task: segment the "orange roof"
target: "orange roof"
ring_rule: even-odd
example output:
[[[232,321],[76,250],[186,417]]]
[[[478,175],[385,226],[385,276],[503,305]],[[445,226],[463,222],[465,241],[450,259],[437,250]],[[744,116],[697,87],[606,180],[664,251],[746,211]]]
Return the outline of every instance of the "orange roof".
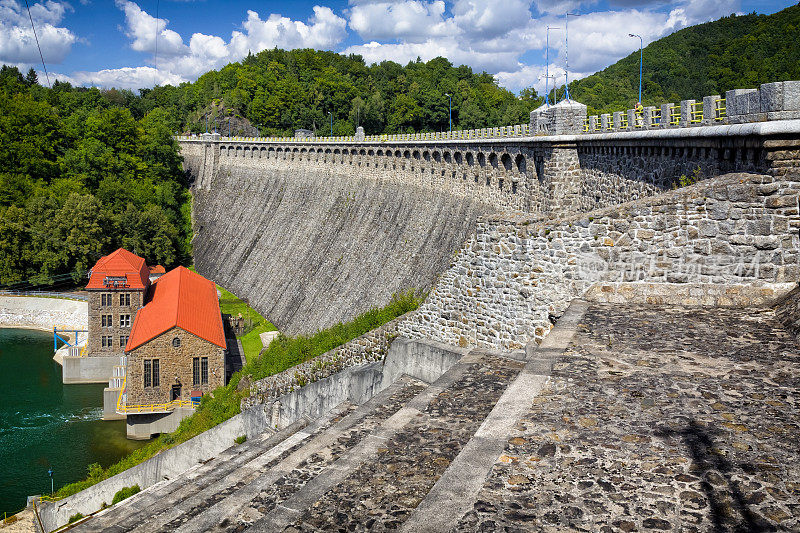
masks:
[[[164,274],[165,272],[165,268],[161,265],[154,265],[156,266],[149,266],[150,274]]]
[[[174,327],[178,327],[225,349],[226,343],[215,283],[183,267],[177,267],[152,283],[149,301],[137,312],[125,351],[131,351]]]
[[[100,258],[90,272],[90,280],[85,289],[129,288],[134,289],[145,289],[149,284],[149,270],[144,259],[123,248],[120,248],[110,254]]]

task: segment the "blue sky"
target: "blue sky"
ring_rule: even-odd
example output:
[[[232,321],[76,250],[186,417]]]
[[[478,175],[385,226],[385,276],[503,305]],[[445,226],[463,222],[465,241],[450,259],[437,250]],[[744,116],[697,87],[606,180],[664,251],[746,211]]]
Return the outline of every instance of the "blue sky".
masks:
[[[516,91],[528,86],[543,87],[545,66],[545,33],[547,25],[560,27],[550,32],[550,71],[563,80],[565,69],[564,12],[577,13],[569,21],[569,79],[590,75],[637,49],[639,40],[628,37],[629,32],[642,35],[645,44],[682,28],[733,13],[771,13],[795,4],[797,0],[451,0],[366,0],[299,2],[184,0],[29,0],[48,70],[57,77],[77,84],[134,88],[193,80],[205,72],[263,49],[308,47],[363,55],[368,63],[388,59],[404,63],[419,57],[425,60],[441,55],[456,63],[493,73],[501,84]],[[24,0],[0,0],[0,62],[41,70]]]

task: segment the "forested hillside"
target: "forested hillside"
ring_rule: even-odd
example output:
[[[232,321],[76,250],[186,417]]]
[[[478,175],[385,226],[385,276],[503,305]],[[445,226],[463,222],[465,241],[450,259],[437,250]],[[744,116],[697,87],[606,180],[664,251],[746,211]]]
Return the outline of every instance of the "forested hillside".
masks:
[[[121,245],[152,261],[169,267],[189,261],[190,215],[189,197],[179,155],[172,135],[178,125],[174,118],[174,109],[165,110],[129,93],[72,87],[58,82],[50,89],[39,85],[33,70],[24,78],[16,68],[3,66],[0,72],[0,285],[23,288],[56,282],[78,282],[98,258]]]
[[[297,127],[317,130],[320,135],[330,134],[332,121],[334,135],[351,135],[359,123],[368,134],[448,130],[449,93],[452,97],[453,127],[470,128],[527,122],[531,110],[542,103],[533,90],[526,90],[519,97],[498,85],[488,73],[475,74],[468,66],[455,67],[445,58],[411,62],[405,66],[389,61],[367,67],[361,57],[307,49],[288,51],[276,49],[264,51],[201,76],[196,82],[175,87],[157,88],[152,96],[161,105],[172,102],[181,107],[187,122],[183,128],[196,132],[205,131],[207,117],[210,129],[216,124],[221,132],[228,132],[228,116],[244,116],[264,135],[290,135]]]
[[[677,102],[683,99],[699,99],[704,96],[716,94],[724,95],[724,91],[736,88],[755,88],[764,83],[787,80],[800,80],[800,4],[771,15],[752,14],[741,16],[732,15],[715,21],[683,29],[648,45],[643,51],[643,104],[657,105],[663,102]],[[572,98],[588,105],[591,114],[616,111],[631,108],[638,99],[639,67],[639,53],[638,48],[634,53],[600,72],[569,84]],[[632,46],[639,40],[631,38]]]

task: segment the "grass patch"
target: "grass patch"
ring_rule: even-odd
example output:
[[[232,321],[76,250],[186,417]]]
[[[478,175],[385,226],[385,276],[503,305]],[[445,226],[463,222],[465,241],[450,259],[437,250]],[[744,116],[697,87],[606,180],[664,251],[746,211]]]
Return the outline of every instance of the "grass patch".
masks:
[[[69,517],[68,524],[71,524],[81,519],[84,518],[84,515],[80,513],[77,513]]]
[[[242,444],[247,441],[247,436],[245,435],[240,435],[234,439],[235,444],[239,445]]]
[[[338,324],[309,336],[288,337],[281,335],[274,339],[261,356],[254,360],[249,360],[242,370],[242,375],[251,375],[257,380],[281,372],[337,347],[416,308],[423,302],[424,295],[411,291],[394,296],[389,304],[383,308],[373,309],[360,315],[350,322]]]
[[[137,484],[129,487],[124,487],[115,493],[112,502],[112,506],[140,492],[140,488]]]
[[[411,291],[394,296],[387,306],[369,311],[344,324],[340,323],[310,336],[287,337],[280,334],[260,357],[256,354],[241,371],[235,374],[228,385],[216,389],[210,394],[204,395],[196,412],[182,421],[175,433],[163,434],[106,469],[97,464],[89,465],[87,479],[60,488],[55,494],[56,499],[67,497],[126,470],[215,426],[240,412],[240,403],[247,391],[236,391],[241,376],[250,374],[255,380],[278,373],[339,346],[418,307],[424,299],[424,295]]]

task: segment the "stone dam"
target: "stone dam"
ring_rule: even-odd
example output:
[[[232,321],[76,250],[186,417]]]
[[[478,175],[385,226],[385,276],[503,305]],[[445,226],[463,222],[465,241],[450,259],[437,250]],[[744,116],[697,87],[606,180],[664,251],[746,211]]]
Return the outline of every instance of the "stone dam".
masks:
[[[228,139],[212,135],[179,139],[186,167],[193,177],[196,268],[248,300],[287,333],[309,333],[386,302],[393,292],[410,288],[430,290],[422,307],[325,354],[279,374],[250,383],[241,413],[203,434],[73,496],[40,506],[37,529],[50,532],[78,512],[88,516],[72,527],[79,531],[795,531],[800,529],[800,343],[800,82],[783,82],[725,95],[600,117],[586,117],[586,107],[571,101],[535,111],[528,125],[444,134],[308,139]],[[120,488],[136,483],[147,490],[97,513]]]

